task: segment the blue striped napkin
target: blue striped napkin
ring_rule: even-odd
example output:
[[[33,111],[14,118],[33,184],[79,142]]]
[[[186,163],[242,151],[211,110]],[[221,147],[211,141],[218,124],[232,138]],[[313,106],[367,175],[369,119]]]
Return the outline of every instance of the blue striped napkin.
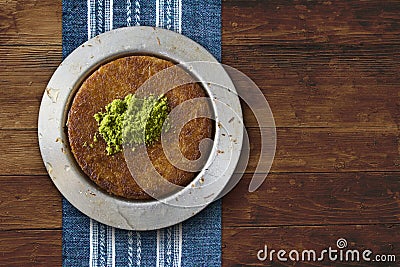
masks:
[[[221,202],[217,201],[196,216],[180,224],[160,230],[143,232],[122,230],[107,226],[89,218],[78,211],[67,200],[63,198],[63,266],[147,266],[221,266]],[[63,54],[64,58],[77,47],[87,40],[103,32],[120,27],[142,25],[161,27],[184,34],[207,48],[216,58],[220,60],[221,46],[221,0],[114,0],[63,0]]]

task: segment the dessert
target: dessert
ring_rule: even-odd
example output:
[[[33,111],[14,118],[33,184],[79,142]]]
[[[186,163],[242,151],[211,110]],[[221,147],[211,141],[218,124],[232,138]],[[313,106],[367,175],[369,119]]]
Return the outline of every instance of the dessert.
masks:
[[[114,147],[111,151],[105,140],[99,133],[99,119],[95,115],[105,112],[105,107],[117,99],[123,100],[130,94],[134,95],[136,91],[144,82],[155,74],[174,65],[172,62],[151,56],[130,56],[117,59],[102,66],[90,75],[81,85],[72,101],[68,116],[67,126],[70,148],[79,166],[88,177],[101,188],[113,195],[129,199],[141,200],[152,199],[138,185],[128,169],[123,153]],[[194,160],[200,157],[199,142],[205,138],[212,138],[213,132],[213,125],[211,120],[206,118],[196,118],[187,123],[179,134],[179,149],[188,160]],[[181,170],[170,163],[165,155],[160,141],[156,140],[147,146],[147,153],[154,167],[163,178],[176,185],[185,186],[191,182],[197,173]],[[187,100],[206,96],[204,89],[197,83],[181,85],[167,92],[164,99],[170,110]],[[192,112],[196,113],[200,109],[211,109],[211,106],[193,106]],[[164,80],[159,83],[167,83],[169,80]]]

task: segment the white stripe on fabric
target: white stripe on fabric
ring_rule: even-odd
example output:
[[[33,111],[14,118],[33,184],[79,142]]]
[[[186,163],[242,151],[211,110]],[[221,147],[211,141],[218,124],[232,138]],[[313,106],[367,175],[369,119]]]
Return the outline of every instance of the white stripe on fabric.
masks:
[[[140,4],[139,0],[136,0],[135,3],[135,24],[136,26],[140,26]]]
[[[91,37],[91,25],[90,27],[91,23],[90,23],[91,21],[91,13],[90,9],[91,11],[90,5],[91,7],[91,0],[87,0],[87,35],[89,40]]]
[[[161,0],[156,0],[156,27],[159,27],[160,25],[159,21],[160,15],[160,3],[159,1]]]
[[[95,0],[91,0],[91,6],[90,10],[91,14],[91,38],[95,37],[96,35],[96,5]]]
[[[180,223],[179,226],[179,243],[178,256],[179,254],[178,259],[178,267],[181,267],[182,254],[183,242],[182,244],[183,234],[183,230],[182,223]]]
[[[89,265],[90,267],[92,266],[93,258],[93,221],[94,220],[90,219],[90,225],[89,229],[90,227],[89,240],[90,238],[89,242],[90,248]]]
[[[97,267],[98,266],[99,250],[99,225],[97,221],[93,220],[93,249],[94,247],[93,256],[93,267]]]
[[[98,226],[98,222],[92,219],[90,219],[90,248],[91,250],[90,255],[91,253],[90,260],[90,264],[89,262],[90,267],[97,267],[98,265],[98,250],[99,244],[98,237],[99,231]]]
[[[103,0],[99,0],[97,6],[97,33],[99,34],[103,32]]]
[[[166,19],[167,19],[166,23],[166,27],[169,31],[170,30],[172,26],[171,22],[172,24],[172,11],[171,0],[166,0]]]
[[[132,231],[128,231],[127,236],[128,234],[128,267],[132,267],[133,265],[133,244]]]
[[[101,267],[106,267],[106,259],[107,253],[106,255],[107,250],[106,243],[106,228],[104,224],[99,223],[100,227],[99,228],[99,234],[100,232],[99,239],[99,263]]]
[[[157,267],[170,266],[179,267],[181,266],[182,252],[182,224],[178,224],[164,229],[157,230],[157,260],[156,265]]]
[[[112,231],[112,267],[115,267],[116,249],[115,251],[115,228],[113,227],[111,227]]]
[[[182,246],[182,225],[181,223],[175,226],[174,227],[174,232],[173,257],[173,266],[177,266],[180,267],[181,265]]]
[[[131,0],[127,0],[127,4],[126,2],[127,6],[126,8],[127,14],[127,18],[126,23],[127,21],[127,26],[131,26],[131,12],[132,14],[131,7]]]
[[[160,27],[164,27],[164,0],[159,0],[159,25]]]
[[[178,32],[181,33],[182,33],[182,0],[178,0]]]
[[[104,31],[109,31],[110,29],[110,0],[105,0],[105,13],[104,11],[105,15],[104,24],[105,26]]]
[[[113,0],[110,0],[110,20],[109,24],[110,26],[110,30],[114,29],[113,28],[113,6],[114,8]]]
[[[181,33],[182,31],[182,0],[156,0],[156,27],[161,27]]]
[[[136,241],[137,247],[136,254],[137,252],[136,261],[136,265],[139,267],[141,266],[141,237],[140,232],[136,232]]]
[[[108,226],[106,228],[107,251],[106,256],[106,262],[107,262],[106,266],[108,267],[112,266],[113,253],[112,234],[113,234],[112,227]]]
[[[172,228],[174,227],[168,227],[167,230],[167,245],[166,258],[167,266],[171,266],[172,262]]]
[[[157,231],[157,255],[156,266],[159,267],[164,267],[164,229],[160,229],[158,230]]]
[[[173,18],[174,16],[173,25],[174,31],[178,32],[179,30],[179,2],[178,0],[174,0],[173,5]]]
[[[181,32],[180,27],[180,20],[181,22],[180,14],[181,10],[180,7],[181,1],[179,0],[174,0],[173,7],[174,11],[173,9],[173,27],[175,32]]]
[[[87,15],[88,19],[87,23],[88,31],[88,39],[90,39],[95,36],[96,32],[96,23],[95,4],[95,0],[89,0],[87,1],[88,11],[87,9],[88,14]]]

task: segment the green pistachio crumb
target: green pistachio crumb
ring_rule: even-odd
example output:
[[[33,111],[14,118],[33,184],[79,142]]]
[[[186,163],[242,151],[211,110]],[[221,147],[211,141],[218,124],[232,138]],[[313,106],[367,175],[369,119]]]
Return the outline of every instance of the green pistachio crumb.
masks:
[[[168,115],[169,110],[166,96],[156,97],[152,95],[144,98],[138,98],[131,94],[122,99],[115,99],[105,107],[105,112],[97,112],[94,117],[98,124],[98,132],[107,144],[106,151],[109,156],[122,150],[123,144],[133,145],[142,144],[150,145],[160,140],[162,129]],[[169,129],[168,123],[166,123],[165,131]],[[97,142],[97,137],[95,134],[93,142]]]

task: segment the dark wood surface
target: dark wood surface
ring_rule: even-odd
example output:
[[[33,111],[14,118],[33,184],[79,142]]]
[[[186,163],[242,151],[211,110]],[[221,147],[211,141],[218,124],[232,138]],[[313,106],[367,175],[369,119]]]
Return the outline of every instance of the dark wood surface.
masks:
[[[248,108],[244,107],[245,121],[251,140],[250,163],[242,180],[223,200],[223,235],[222,258],[224,266],[239,266],[270,265],[257,259],[257,251],[267,244],[274,249],[311,249],[320,250],[328,246],[335,247],[337,238],[346,238],[350,247],[360,249],[371,249],[376,253],[397,255],[397,263],[386,263],[381,266],[397,266],[400,261],[400,1],[249,1],[231,0],[223,1],[222,30],[223,62],[242,71],[255,81],[269,102],[275,117],[278,139],[276,156],[270,174],[264,184],[254,193],[249,193],[247,188],[258,159],[260,142],[256,122]],[[0,4],[0,266],[61,266],[61,196],[48,177],[40,157],[37,138],[37,118],[41,97],[51,75],[61,61],[61,1],[23,1],[9,0]],[[354,263],[333,263],[325,261],[294,264],[298,266],[340,266],[344,265],[373,266],[378,264]],[[275,262],[272,266],[294,266],[293,262]]]

